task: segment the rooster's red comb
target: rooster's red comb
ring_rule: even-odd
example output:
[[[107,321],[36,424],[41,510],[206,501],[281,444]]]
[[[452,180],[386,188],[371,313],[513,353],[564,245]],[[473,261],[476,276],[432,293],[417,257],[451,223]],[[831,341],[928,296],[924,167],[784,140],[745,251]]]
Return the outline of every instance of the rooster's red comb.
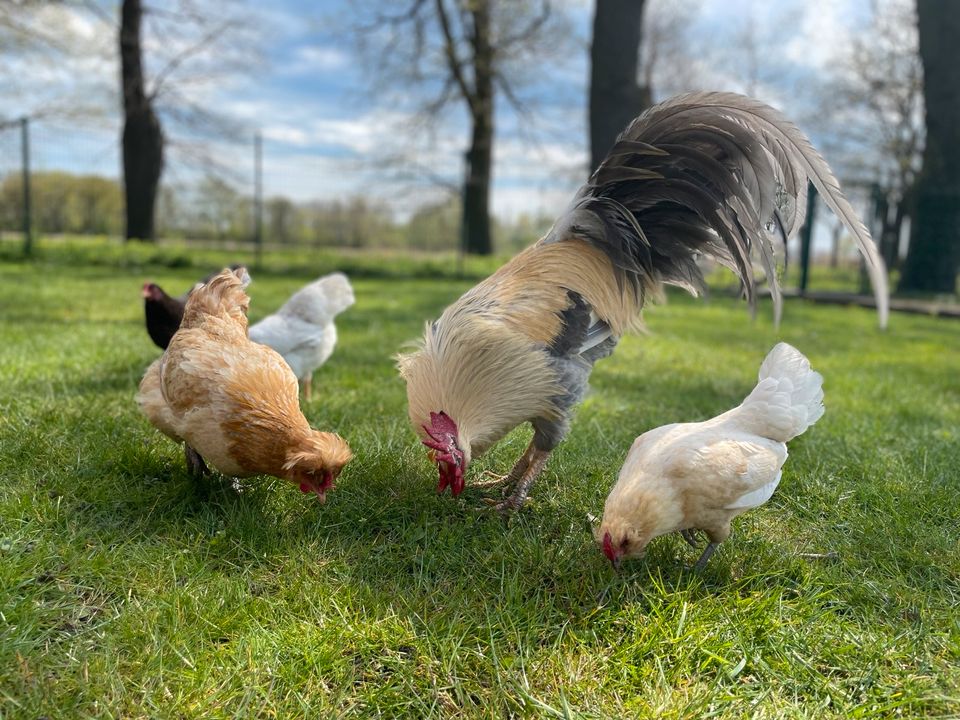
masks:
[[[431,435],[448,433],[456,436],[458,431],[456,423],[444,411],[438,413],[430,412],[431,427],[428,431]]]
[[[438,451],[444,452],[448,452],[456,440],[458,433],[457,425],[446,413],[442,411],[438,413],[432,412],[430,414],[431,421],[429,426],[425,424],[422,426],[428,437],[429,438],[422,441],[424,445]]]

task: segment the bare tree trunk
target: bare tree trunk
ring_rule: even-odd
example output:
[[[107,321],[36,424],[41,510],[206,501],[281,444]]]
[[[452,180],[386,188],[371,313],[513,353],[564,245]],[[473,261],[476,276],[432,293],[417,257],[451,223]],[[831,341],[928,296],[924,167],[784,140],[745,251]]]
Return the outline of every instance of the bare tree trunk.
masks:
[[[464,191],[463,216],[466,253],[488,255],[493,251],[490,215],[490,190],[492,171],[492,151],[494,128],[494,87],[493,52],[490,40],[490,16],[488,0],[480,0],[473,4],[470,14],[473,20],[473,33],[471,40],[474,56],[474,92],[471,104],[472,135],[470,148],[467,153],[467,179]]]
[[[911,241],[899,287],[900,291],[956,292],[957,273],[960,268],[960,85],[956,71],[960,63],[960,15],[952,3],[945,3],[940,0],[917,0],[920,53],[924,70],[926,137],[922,170],[915,188],[915,211],[911,225]]]
[[[911,214],[910,206],[911,202],[909,191],[908,194],[901,198],[897,205],[891,228],[891,245],[889,249],[889,255],[884,257],[888,269],[895,269],[899,268],[901,263],[900,252],[901,237],[904,219]]]
[[[124,124],[122,140],[126,213],[126,239],[154,240],[154,210],[163,163],[163,137],[160,123],[152,107],[152,100],[146,92],[142,61],[141,29],[142,9],[141,0],[123,0],[121,14],[120,45]]]
[[[596,0],[591,51],[591,76],[589,108],[591,159],[591,171],[597,168],[614,144],[617,137],[631,120],[652,104],[652,88],[638,86],[637,82],[642,20],[645,0]]]
[[[888,187],[882,188],[875,186],[873,190],[874,211],[877,222],[876,236],[878,240],[878,248],[888,268],[890,267],[891,246],[896,244],[892,236],[893,230],[890,215],[890,191]]]

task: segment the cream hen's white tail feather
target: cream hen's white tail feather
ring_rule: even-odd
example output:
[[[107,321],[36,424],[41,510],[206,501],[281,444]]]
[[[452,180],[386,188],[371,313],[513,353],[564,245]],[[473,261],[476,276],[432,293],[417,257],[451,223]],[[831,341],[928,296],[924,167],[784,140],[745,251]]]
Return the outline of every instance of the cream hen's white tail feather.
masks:
[[[738,420],[748,426],[752,432],[778,442],[786,442],[803,433],[824,414],[822,382],[822,376],[812,369],[807,358],[795,348],[786,343],[779,343],[769,353],[760,368],[758,384],[737,409]]]

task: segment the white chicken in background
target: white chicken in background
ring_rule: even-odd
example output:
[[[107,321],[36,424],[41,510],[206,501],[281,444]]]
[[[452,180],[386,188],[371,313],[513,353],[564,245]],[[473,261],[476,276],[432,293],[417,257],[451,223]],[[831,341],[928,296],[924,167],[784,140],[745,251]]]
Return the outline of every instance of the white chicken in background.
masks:
[[[781,342],[773,348],[761,365],[758,384],[739,406],[706,422],[670,424],[647,432],[636,439],[629,452],[616,483],[606,501],[601,525],[594,530],[595,539],[615,568],[623,558],[642,557],[651,539],[678,530],[693,547],[697,545],[693,530],[703,531],[710,541],[694,567],[700,571],[721,542],[729,536],[731,519],[768,501],[780,481],[783,465],[788,455],[786,442],[808,430],[823,414],[822,375],[812,370],[806,357],[790,345]]]
[[[269,346],[279,353],[291,368],[298,379],[301,390],[307,398],[311,397],[313,372],[327,361],[335,348],[337,336],[334,318],[355,303],[353,290],[347,277],[341,272],[326,275],[295,292],[277,312],[264,318],[249,328],[249,338],[254,342]]]

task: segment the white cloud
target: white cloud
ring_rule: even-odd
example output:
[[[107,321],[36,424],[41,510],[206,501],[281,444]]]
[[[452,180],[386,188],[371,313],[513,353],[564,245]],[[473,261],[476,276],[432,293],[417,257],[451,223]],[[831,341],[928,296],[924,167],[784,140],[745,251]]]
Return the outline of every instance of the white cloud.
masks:
[[[349,64],[349,58],[345,52],[333,47],[317,45],[307,45],[296,48],[292,60],[282,67],[282,73],[294,75],[333,71],[342,69]]]
[[[850,23],[851,1],[839,2],[835,0],[808,0],[803,6],[802,20],[798,29],[783,47],[784,58],[797,65],[819,71],[827,69],[832,65],[838,54],[850,45],[853,33]]]
[[[528,182],[534,185],[554,187],[558,185],[565,187],[585,178],[588,161],[585,143],[551,143],[541,144],[515,139],[499,139],[495,145],[495,174],[498,180],[516,182]]]
[[[492,210],[495,216],[503,220],[514,221],[521,216],[535,217],[546,216],[552,218],[559,217],[569,204],[573,196],[575,190],[550,189],[541,187],[519,188],[502,188],[494,187],[492,194]]]

